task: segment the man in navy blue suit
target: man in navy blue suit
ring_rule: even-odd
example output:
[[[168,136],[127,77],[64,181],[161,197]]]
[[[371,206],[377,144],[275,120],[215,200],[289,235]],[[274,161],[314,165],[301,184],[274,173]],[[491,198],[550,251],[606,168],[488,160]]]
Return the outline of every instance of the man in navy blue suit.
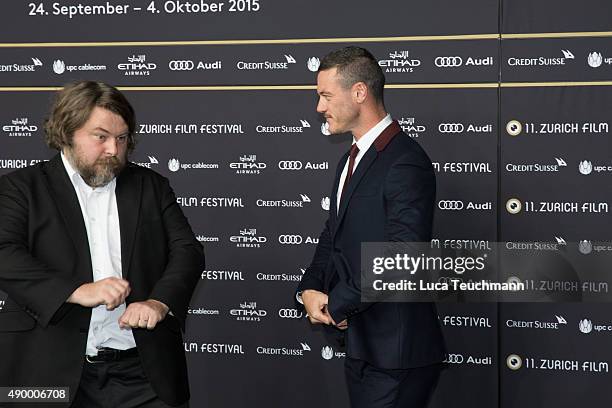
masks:
[[[304,304],[311,323],[328,325],[345,333],[346,354],[345,369],[350,400],[353,407],[425,407],[436,385],[446,352],[435,306],[431,303],[395,303],[387,302],[367,303],[361,302],[360,273],[361,242],[426,242],[430,240],[435,196],[435,177],[431,161],[421,147],[402,131],[398,123],[392,120],[385,107],[383,95],[385,78],[375,58],[365,48],[347,47],[328,54],[321,62],[317,75],[318,112],[325,116],[331,134],[352,132],[353,142],[350,150],[339,160],[331,198],[330,215],[320,236],[314,257],[298,288],[298,299]]]

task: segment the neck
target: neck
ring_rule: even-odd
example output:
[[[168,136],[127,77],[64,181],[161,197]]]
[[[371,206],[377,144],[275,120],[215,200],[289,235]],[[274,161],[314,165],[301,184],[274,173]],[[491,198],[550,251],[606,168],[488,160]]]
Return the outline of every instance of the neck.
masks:
[[[359,123],[352,131],[353,136],[355,139],[357,141],[371,129],[379,123],[387,114],[387,113],[384,107],[380,106],[375,109],[367,110],[361,114]]]

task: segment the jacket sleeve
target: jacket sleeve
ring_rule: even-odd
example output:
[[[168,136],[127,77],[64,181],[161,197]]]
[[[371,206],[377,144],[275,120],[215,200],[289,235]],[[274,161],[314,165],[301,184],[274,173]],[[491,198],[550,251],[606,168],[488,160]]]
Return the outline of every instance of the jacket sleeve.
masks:
[[[297,289],[298,292],[311,289],[323,292],[325,284],[325,275],[328,264],[330,260],[331,249],[331,235],[329,225],[330,224],[329,219],[325,222],[325,226],[319,237],[319,240],[312,260],[309,267],[307,268]]]
[[[430,163],[420,163],[416,164],[408,157],[403,157],[394,164],[385,181],[386,218],[385,233],[389,242],[426,242],[431,239],[433,215],[435,202],[436,184],[434,171]]]
[[[205,259],[202,245],[198,242],[185,216],[176,201],[175,195],[171,188],[167,179],[163,178],[161,189],[161,197],[160,202],[163,226],[166,232],[168,243],[168,260],[162,277],[155,285],[151,293],[150,298],[160,301],[168,306],[173,315],[179,319],[180,324],[184,328],[189,302],[196,285],[205,266]]]
[[[63,278],[59,272],[55,271],[45,264],[31,255],[28,246],[29,210],[29,195],[18,188],[17,184],[7,176],[2,176],[0,180],[0,289],[8,294],[11,300],[15,302],[20,308],[37,321],[39,325],[45,327],[65,314],[73,305],[65,303],[70,296],[83,282]]]

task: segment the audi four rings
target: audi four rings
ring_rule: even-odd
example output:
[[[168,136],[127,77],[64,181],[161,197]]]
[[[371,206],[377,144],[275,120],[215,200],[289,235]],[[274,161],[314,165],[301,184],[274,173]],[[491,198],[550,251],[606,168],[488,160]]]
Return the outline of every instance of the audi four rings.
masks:
[[[302,169],[303,165],[301,161],[279,161],[278,164],[278,168],[282,170],[298,170]]]
[[[438,129],[440,133],[460,133],[464,131],[464,125],[460,123],[443,123],[439,124]]]
[[[446,210],[460,210],[464,208],[464,204],[462,201],[456,200],[440,200],[438,204],[439,209]]]
[[[437,57],[435,60],[435,65],[438,67],[457,67],[462,66],[463,62],[462,58],[458,56],[449,56],[445,57]]]
[[[303,242],[303,238],[299,235],[281,235],[277,238],[280,244],[295,245],[300,244]]]
[[[453,364],[461,364],[464,360],[464,359],[463,355],[459,354],[449,354],[445,362]]]
[[[302,312],[297,310],[298,309],[279,309],[278,313],[279,317],[284,318],[289,318],[298,319],[304,316]]]
[[[193,69],[194,67],[194,62],[190,60],[174,60],[169,62],[169,69],[175,71],[188,71]]]

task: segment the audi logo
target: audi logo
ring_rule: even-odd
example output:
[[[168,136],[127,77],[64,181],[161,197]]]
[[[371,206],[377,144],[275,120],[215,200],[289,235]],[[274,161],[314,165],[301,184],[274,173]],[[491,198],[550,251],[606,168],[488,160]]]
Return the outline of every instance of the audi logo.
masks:
[[[449,354],[444,362],[452,364],[459,364],[463,363],[464,359],[463,355],[459,354]]]
[[[301,161],[279,161],[278,164],[278,168],[282,170],[298,170],[302,169],[303,165]]]
[[[460,123],[440,123],[438,129],[440,133],[460,133],[464,131],[464,125]]]
[[[169,69],[173,71],[189,71],[193,69],[194,67],[194,62],[190,60],[174,60],[169,62]]]
[[[438,204],[438,208],[442,210],[460,210],[464,208],[464,204],[462,201],[454,200],[440,200]]]
[[[303,313],[302,312],[297,310],[298,309],[280,309],[278,312],[279,317],[283,318],[298,319],[303,317]]]
[[[300,235],[281,235],[277,238],[280,244],[289,245],[297,245],[302,243],[303,239]]]
[[[450,56],[446,57],[439,57],[435,58],[435,65],[438,67],[458,67],[462,65],[463,61],[461,57],[457,56]]]

